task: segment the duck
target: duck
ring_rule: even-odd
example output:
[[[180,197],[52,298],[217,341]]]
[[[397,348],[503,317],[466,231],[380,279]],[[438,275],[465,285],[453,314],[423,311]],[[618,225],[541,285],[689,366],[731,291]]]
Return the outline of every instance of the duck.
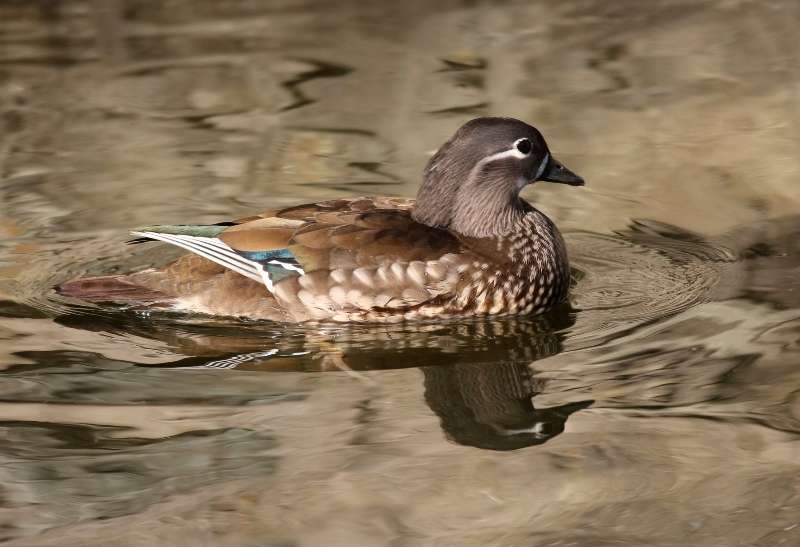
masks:
[[[269,210],[250,216],[211,225],[155,225],[135,229],[131,243],[164,242],[189,251],[167,265],[126,274],[83,278],[59,284],[55,291],[64,296],[92,302],[112,302],[214,315],[284,322],[398,322],[411,320],[544,313],[567,299],[571,273],[565,242],[554,222],[519,195],[523,188],[540,181],[582,186],[585,180],[555,159],[539,129],[520,120],[506,117],[480,117],[464,123],[428,161],[416,199],[389,197],[358,197],[334,199]]]

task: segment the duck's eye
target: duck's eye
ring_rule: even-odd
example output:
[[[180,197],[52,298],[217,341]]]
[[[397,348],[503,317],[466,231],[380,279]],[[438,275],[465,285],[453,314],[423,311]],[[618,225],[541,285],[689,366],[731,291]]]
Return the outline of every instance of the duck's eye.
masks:
[[[516,140],[515,145],[516,149],[522,154],[527,155],[531,152],[532,146],[531,142],[526,138]]]

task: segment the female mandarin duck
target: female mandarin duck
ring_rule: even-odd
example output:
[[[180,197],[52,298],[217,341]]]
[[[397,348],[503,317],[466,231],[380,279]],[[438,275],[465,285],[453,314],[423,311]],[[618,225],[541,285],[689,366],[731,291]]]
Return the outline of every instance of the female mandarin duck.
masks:
[[[192,251],[162,269],[150,269],[128,275],[79,279],[57,287],[61,294],[96,301],[128,301],[212,314],[294,322],[311,321],[400,321],[409,319],[497,314],[539,314],[565,299],[569,283],[569,266],[564,240],[549,218],[518,196],[523,187],[538,180],[581,186],[585,181],[554,159],[538,129],[513,118],[475,118],[464,125],[430,159],[416,200],[380,197],[331,200],[286,208],[212,226],[152,226],[133,232],[138,241],[159,240]]]

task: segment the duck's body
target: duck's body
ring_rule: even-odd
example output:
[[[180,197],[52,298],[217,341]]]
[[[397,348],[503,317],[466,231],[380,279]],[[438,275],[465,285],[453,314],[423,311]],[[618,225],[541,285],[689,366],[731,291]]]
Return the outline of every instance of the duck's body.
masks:
[[[151,269],[129,275],[82,279],[59,286],[60,293],[89,300],[122,300],[164,305],[203,313],[284,321],[398,321],[421,318],[524,313],[541,313],[566,298],[569,283],[569,267],[565,245],[557,228],[545,215],[517,196],[520,189],[535,178],[582,185],[582,180],[552,159],[538,131],[522,122],[503,118],[480,118],[467,124],[430,160],[417,201],[393,198],[340,199],[269,211],[254,216],[213,226],[154,226],[133,233],[143,240],[161,240],[192,251],[161,270]],[[488,133],[493,138],[487,143],[474,142]]]

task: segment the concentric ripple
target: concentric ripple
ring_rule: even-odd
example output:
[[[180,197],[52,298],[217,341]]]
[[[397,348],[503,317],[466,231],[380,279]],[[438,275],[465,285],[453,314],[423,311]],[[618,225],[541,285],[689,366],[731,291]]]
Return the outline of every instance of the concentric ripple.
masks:
[[[695,235],[655,221],[635,221],[630,228],[615,235],[606,235],[584,232],[568,234],[572,264],[577,273],[578,281],[572,292],[572,305],[582,312],[570,338],[573,345],[584,347],[601,343],[622,333],[633,327],[672,316],[710,298],[725,269],[736,262],[736,253],[729,248],[711,243]]]

